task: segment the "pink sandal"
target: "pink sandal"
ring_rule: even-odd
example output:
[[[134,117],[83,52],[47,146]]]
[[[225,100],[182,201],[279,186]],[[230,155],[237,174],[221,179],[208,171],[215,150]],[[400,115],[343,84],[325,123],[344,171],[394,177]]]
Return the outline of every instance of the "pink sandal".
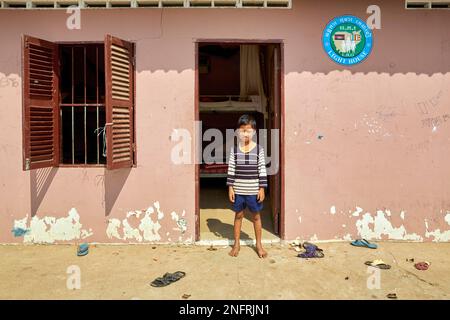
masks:
[[[430,263],[426,261],[424,262],[419,262],[414,265],[417,270],[421,270],[423,271],[428,270],[428,269],[430,265]]]

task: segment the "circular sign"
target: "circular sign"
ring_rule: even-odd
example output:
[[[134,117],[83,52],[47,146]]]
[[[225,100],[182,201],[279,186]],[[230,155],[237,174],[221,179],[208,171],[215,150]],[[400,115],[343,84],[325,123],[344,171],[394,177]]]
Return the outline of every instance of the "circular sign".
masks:
[[[322,39],[324,50],[331,59],[337,63],[343,65],[354,65],[359,63],[366,59],[372,50],[373,40],[372,30],[368,27],[366,23],[356,16],[348,15],[337,17],[330,21],[324,30]]]

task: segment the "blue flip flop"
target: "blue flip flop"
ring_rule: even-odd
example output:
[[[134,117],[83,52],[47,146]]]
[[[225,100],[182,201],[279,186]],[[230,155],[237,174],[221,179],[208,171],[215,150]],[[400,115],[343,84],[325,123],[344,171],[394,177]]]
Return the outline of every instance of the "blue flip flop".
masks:
[[[372,249],[377,249],[377,245],[372,243],[371,243],[365,239],[358,239],[351,242],[351,245],[361,247],[366,247]]]
[[[80,244],[78,247],[77,256],[84,256],[88,254],[89,250],[89,245],[85,243],[84,244]]]

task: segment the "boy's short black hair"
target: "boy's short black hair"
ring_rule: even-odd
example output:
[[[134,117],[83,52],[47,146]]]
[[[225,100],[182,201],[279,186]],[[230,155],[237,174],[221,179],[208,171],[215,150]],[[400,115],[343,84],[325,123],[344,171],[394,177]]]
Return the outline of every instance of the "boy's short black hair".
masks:
[[[246,114],[243,114],[239,119],[237,125],[238,128],[245,125],[249,125],[250,124],[253,129],[256,129],[256,121],[254,117],[250,115]]]

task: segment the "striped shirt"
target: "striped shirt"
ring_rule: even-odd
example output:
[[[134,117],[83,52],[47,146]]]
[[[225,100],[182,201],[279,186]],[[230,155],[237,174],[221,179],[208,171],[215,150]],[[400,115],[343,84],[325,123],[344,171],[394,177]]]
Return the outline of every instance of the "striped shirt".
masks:
[[[245,153],[241,151],[239,147],[231,149],[228,167],[227,182],[227,186],[232,186],[236,194],[245,195],[257,195],[260,188],[268,186],[264,150],[261,146],[257,145],[248,152]]]

